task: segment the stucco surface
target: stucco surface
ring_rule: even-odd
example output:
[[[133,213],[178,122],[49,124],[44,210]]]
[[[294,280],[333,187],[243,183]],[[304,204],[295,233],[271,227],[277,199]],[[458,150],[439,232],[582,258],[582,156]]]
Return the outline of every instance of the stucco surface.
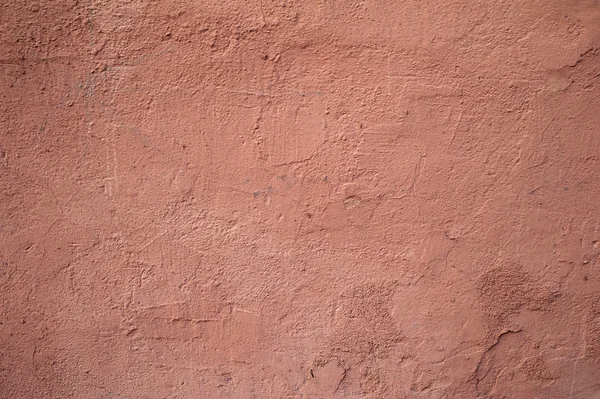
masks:
[[[467,1],[417,0],[312,1],[278,0],[75,0],[47,1],[3,0],[0,7],[0,395],[1,399],[65,398],[124,399],[149,398],[599,398],[600,391],[600,3],[596,0]]]

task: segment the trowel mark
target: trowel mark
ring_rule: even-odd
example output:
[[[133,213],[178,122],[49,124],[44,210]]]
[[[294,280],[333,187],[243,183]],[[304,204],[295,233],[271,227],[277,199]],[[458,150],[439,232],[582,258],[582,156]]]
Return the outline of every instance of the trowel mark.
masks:
[[[113,197],[113,192],[117,192],[119,183],[117,171],[118,167],[117,153],[116,148],[113,143],[112,148],[112,158],[111,155],[111,149],[107,146],[107,164],[106,168],[108,177],[103,179],[108,182],[106,187],[105,192],[107,192],[109,197]]]
[[[361,201],[361,198],[355,195],[347,197],[344,201],[344,207],[347,209],[351,209],[359,205]]]

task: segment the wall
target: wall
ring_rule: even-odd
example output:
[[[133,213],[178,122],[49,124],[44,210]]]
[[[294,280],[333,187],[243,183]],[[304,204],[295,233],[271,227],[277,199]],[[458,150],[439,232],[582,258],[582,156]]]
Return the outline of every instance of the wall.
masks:
[[[357,1],[233,0],[68,0],[40,2],[15,0],[0,4],[0,397],[5,398],[534,398],[597,398],[600,394],[600,130],[600,5],[597,0],[496,1],[372,0]]]

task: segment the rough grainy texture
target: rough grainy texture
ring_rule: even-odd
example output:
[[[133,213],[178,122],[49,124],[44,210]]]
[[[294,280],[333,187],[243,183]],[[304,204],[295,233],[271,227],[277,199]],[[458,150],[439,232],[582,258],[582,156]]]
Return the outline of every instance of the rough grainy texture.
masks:
[[[428,0],[299,1],[293,0],[66,0],[56,1],[2,0],[0,4],[0,398],[61,398],[599,398],[600,394],[600,6],[597,0],[466,1]]]

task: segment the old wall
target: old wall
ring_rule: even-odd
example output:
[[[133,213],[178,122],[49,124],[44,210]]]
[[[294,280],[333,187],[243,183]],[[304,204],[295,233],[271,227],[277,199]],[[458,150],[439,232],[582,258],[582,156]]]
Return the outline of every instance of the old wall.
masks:
[[[0,5],[0,398],[55,398],[600,398],[600,5],[597,0],[468,1],[416,0],[312,1],[278,0],[67,0],[55,1],[3,0]]]

